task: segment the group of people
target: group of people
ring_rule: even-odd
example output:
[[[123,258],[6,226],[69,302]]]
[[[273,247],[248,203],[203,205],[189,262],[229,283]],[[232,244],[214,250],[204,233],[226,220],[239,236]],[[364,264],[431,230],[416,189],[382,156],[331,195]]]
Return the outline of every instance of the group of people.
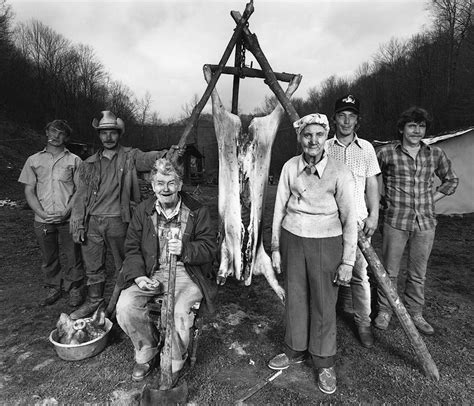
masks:
[[[398,139],[375,150],[371,143],[358,137],[356,132],[361,121],[360,102],[355,96],[347,94],[336,101],[332,119],[335,127],[335,136],[328,140],[329,122],[325,115],[316,113],[306,116],[293,123],[303,153],[286,162],[281,172],[276,196],[272,229],[272,263],[276,272],[285,271],[285,287],[287,298],[285,308],[286,331],[284,352],[270,360],[268,366],[276,370],[286,369],[310,356],[318,378],[318,388],[328,395],[336,391],[335,355],[336,351],[336,305],[340,285],[350,287],[355,325],[362,345],[368,349],[374,346],[374,338],[371,326],[371,291],[367,270],[368,264],[357,245],[358,228],[370,239],[379,224],[379,179],[383,180],[383,234],[382,260],[395,290],[402,256],[408,245],[407,279],[404,290],[405,303],[415,325],[422,334],[431,335],[435,330],[423,317],[425,278],[436,227],[435,202],[447,195],[453,194],[459,181],[445,153],[439,148],[421,142],[432,122],[427,111],[418,107],[413,107],[402,113],[397,123]],[[374,326],[381,330],[388,329],[392,311],[383,291],[377,289],[378,313],[374,320]],[[435,175],[442,181],[435,190],[433,182]]]
[[[436,224],[434,202],[455,191],[458,181],[449,160],[441,149],[421,142],[431,122],[425,109],[413,107],[402,114],[398,122],[399,140],[375,150],[369,142],[357,136],[360,119],[360,101],[351,94],[336,100],[333,118],[335,136],[327,140],[331,125],[324,114],[310,114],[293,123],[303,152],[284,164],[279,180],[273,218],[271,247],[274,270],[285,273],[286,317],[285,350],[268,362],[271,369],[285,369],[310,355],[317,373],[319,390],[329,394],[336,391],[335,357],[336,351],[336,304],[339,286],[350,287],[355,321],[362,346],[370,349],[374,344],[371,316],[371,292],[365,259],[357,247],[358,226],[370,238],[379,225],[379,177],[383,178],[383,262],[395,288],[403,252],[408,244],[408,276],[404,293],[407,307],[417,328],[424,334],[433,334],[434,330],[423,318],[424,282]],[[44,150],[28,158],[18,180],[25,185],[25,196],[35,215],[34,227],[42,255],[42,269],[46,293],[40,305],[51,305],[69,291],[69,304],[76,308],[70,315],[73,320],[89,316],[104,302],[107,247],[114,258],[116,284],[121,291],[116,307],[116,320],[134,344],[135,356],[132,379],[140,382],[154,369],[160,338],[148,315],[147,303],[167,288],[171,255],[176,255],[175,326],[172,348],[172,370],[175,383],[186,362],[190,328],[195,320],[191,307],[198,300],[203,310],[212,312],[217,291],[213,263],[217,251],[215,230],[212,226],[208,209],[182,190],[184,172],[166,150],[145,152],[119,144],[125,129],[124,122],[109,111],[103,111],[101,120],[91,122],[102,144],[98,152],[83,161],[66,148],[73,130],[65,120],[55,120],[46,125],[47,144]],[[373,325],[382,330],[388,329],[392,310],[383,293],[378,291],[379,311]],[[154,195],[141,203],[137,171],[151,171],[151,183]],[[66,268],[60,268],[59,241],[68,261]],[[435,175],[441,179],[441,185],[435,190],[432,183]]]

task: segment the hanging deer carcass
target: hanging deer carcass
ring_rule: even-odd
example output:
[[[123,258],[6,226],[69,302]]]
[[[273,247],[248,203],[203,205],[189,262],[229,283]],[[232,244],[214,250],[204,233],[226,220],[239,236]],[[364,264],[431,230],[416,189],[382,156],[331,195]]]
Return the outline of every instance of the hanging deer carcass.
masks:
[[[249,125],[248,133],[243,133],[241,121],[238,116],[227,111],[223,105],[215,87],[211,93],[213,117],[218,145],[219,171],[219,190],[218,207],[220,222],[220,264],[217,280],[218,284],[223,284],[228,276],[232,275],[238,280],[243,280],[246,285],[251,285],[252,275],[263,274],[272,288],[283,302],[285,295],[284,289],[278,284],[270,259],[263,246],[263,235],[262,219],[271,155],[271,149],[280,123],[285,113],[280,104],[267,116],[254,118]],[[301,75],[295,75],[286,92],[287,97],[291,97],[298,87],[301,80]],[[209,84],[213,73],[208,66],[204,66],[204,77]]]

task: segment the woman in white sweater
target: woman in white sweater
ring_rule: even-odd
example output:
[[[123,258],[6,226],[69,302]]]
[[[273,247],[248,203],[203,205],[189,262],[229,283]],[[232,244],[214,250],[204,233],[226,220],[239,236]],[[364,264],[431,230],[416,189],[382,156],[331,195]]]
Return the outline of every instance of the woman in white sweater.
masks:
[[[287,161],[283,167],[279,181],[275,205],[272,230],[272,263],[276,272],[285,271],[286,309],[285,351],[268,362],[271,369],[287,369],[290,365],[304,361],[308,352],[318,375],[318,385],[321,391],[328,394],[336,392],[336,376],[334,368],[336,349],[336,304],[339,285],[348,285],[351,279],[357,244],[357,227],[354,197],[354,180],[348,167],[328,156],[323,149],[330,128],[326,115],[316,113],[305,116],[293,124],[296,130],[303,153]]]

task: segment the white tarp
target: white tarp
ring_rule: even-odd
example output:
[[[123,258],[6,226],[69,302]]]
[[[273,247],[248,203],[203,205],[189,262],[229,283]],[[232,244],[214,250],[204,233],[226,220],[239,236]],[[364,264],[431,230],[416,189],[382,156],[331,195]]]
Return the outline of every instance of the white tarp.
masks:
[[[460,180],[457,190],[453,195],[445,197],[436,203],[436,214],[462,214],[474,212],[474,127],[471,128],[451,134],[447,134],[424,140],[425,142],[436,145],[443,149],[451,161],[453,167]],[[440,183],[438,178],[436,178],[436,187]]]

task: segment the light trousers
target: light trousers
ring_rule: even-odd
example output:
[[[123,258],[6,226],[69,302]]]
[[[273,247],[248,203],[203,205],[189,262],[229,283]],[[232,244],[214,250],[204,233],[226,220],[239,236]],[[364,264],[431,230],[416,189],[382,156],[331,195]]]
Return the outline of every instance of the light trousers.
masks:
[[[397,284],[401,260],[406,247],[408,246],[407,255],[407,277],[404,291],[405,305],[408,312],[412,315],[417,314],[421,314],[425,303],[424,290],[428,261],[433,245],[435,233],[435,229],[425,230],[406,231],[397,229],[385,223],[383,229],[383,262],[392,284],[392,287],[397,288]],[[378,288],[378,301],[379,311],[392,313],[390,305],[382,290]]]
[[[135,362],[142,363],[151,361],[158,353],[159,334],[154,323],[149,319],[147,304],[153,298],[154,294],[140,289],[137,285],[133,285],[121,292],[116,309],[117,320],[120,326],[132,341],[135,351]],[[198,285],[194,283],[187,273],[184,268],[177,267],[175,294],[175,308],[174,317],[175,329],[172,339],[172,369],[174,373],[182,369],[187,357],[187,353],[190,340],[190,330],[194,322],[194,313],[190,308],[204,297]],[[164,291],[167,292],[168,286],[167,281],[161,281],[164,285]]]

